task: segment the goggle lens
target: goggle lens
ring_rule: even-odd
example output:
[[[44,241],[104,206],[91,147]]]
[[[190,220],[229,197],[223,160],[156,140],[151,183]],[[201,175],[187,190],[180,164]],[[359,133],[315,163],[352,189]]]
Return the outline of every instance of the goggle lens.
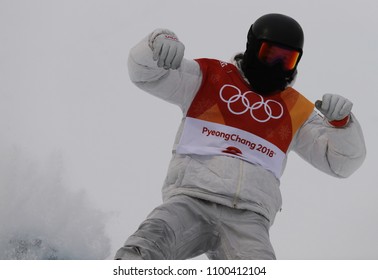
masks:
[[[293,70],[297,64],[300,54],[300,52],[296,50],[282,47],[272,43],[267,42],[263,42],[259,51],[258,56],[259,60],[267,64],[272,65],[278,62],[282,63],[284,70]]]

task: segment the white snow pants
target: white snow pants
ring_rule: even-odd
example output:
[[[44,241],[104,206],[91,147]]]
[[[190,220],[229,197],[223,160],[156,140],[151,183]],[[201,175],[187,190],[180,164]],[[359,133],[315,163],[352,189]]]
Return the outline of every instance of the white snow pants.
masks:
[[[256,259],[260,260],[275,259],[275,254],[269,238],[269,221],[264,217],[252,211],[236,209],[199,199],[183,195],[179,195],[171,198],[155,209],[151,213],[134,234],[128,238],[124,245],[116,253],[115,259],[143,259],[158,260],[189,259],[205,253],[209,259]]]

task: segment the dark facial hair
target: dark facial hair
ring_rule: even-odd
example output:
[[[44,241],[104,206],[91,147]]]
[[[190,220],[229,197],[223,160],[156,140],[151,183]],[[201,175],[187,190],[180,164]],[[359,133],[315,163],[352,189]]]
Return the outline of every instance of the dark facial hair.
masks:
[[[273,65],[268,65],[258,60],[255,54],[250,54],[248,51],[244,54],[241,66],[244,74],[246,78],[249,82],[252,89],[256,92],[263,95],[268,95],[285,89],[292,79],[288,78],[292,76],[288,72],[283,70],[281,63],[277,63]]]

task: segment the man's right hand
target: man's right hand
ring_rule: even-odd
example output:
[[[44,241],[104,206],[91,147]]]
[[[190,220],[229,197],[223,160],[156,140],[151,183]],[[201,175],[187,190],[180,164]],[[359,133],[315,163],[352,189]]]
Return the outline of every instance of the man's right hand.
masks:
[[[158,67],[166,69],[175,69],[179,68],[184,55],[185,46],[179,41],[177,37],[173,32],[166,29],[156,29],[150,36],[149,41],[149,45],[153,52],[153,58],[157,63]]]

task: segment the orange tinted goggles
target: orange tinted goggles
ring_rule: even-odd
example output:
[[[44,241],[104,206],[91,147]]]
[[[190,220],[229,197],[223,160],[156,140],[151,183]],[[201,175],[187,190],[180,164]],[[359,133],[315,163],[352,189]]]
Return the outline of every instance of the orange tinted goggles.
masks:
[[[263,42],[260,48],[258,55],[259,60],[270,65],[280,62],[282,63],[284,70],[293,70],[297,63],[301,53],[299,51],[292,49],[282,47],[272,43],[267,42]]]

